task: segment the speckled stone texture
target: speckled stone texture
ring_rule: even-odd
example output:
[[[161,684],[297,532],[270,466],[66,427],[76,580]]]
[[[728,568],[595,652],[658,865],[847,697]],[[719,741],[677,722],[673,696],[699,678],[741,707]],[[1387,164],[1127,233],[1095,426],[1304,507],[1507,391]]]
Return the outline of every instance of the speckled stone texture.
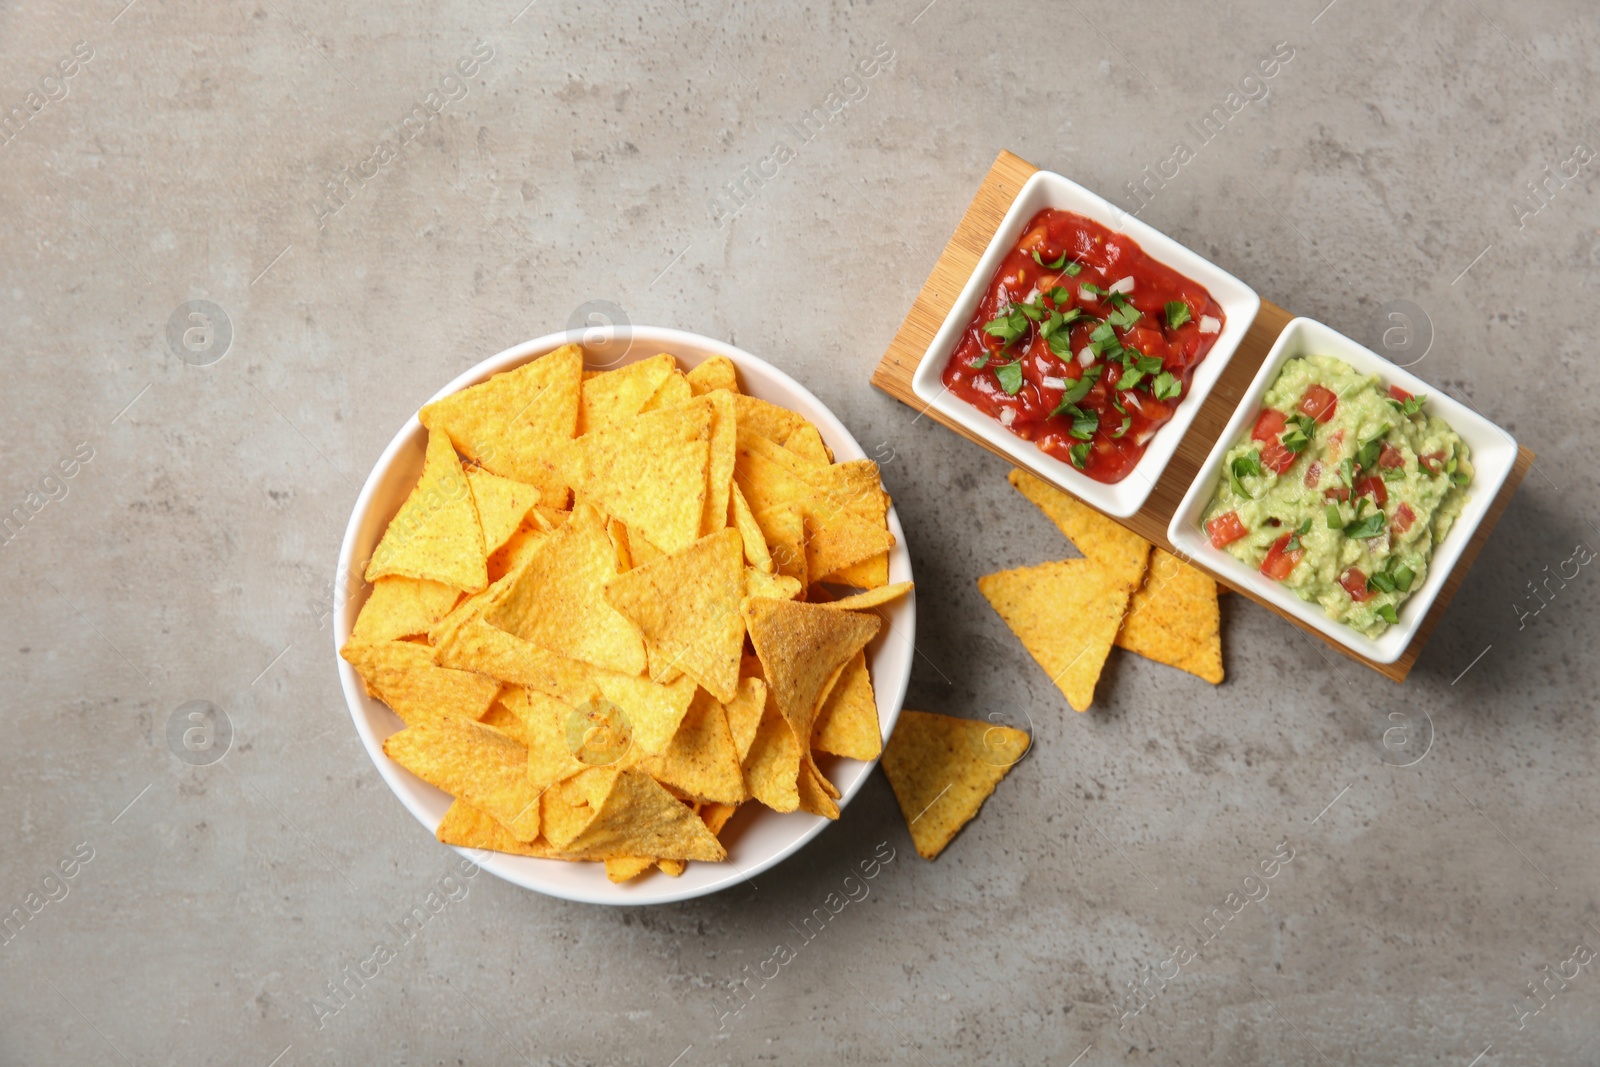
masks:
[[[1096,4],[564,2],[411,5],[97,0],[0,6],[0,299],[6,338],[0,402],[4,711],[0,764],[0,916],[22,908],[0,943],[0,1060],[7,1063],[704,1065],[745,1063],[1544,1064],[1594,1061],[1600,1028],[1596,738],[1596,323],[1600,17],[1587,2]],[[812,388],[883,463],[914,557],[920,613],[910,707],[1031,725],[1036,746],[937,863],[918,859],[881,775],[805,852],[745,888],[652,910],[573,906],[461,871],[388,791],[358,743],[338,685],[328,614],[338,543],[361,481],[396,428],[439,386],[494,351],[565,325],[589,301],[743,345]],[[1514,433],[1540,456],[1406,685],[1393,686],[1235,597],[1223,601],[1227,683],[1218,687],[1117,652],[1089,714],[1074,715],[975,589],[980,574],[1075,554],[1006,483],[1003,463],[869,387],[868,375],[1000,147],[1104,192],[1170,233],[1284,305],[1389,351]],[[875,853],[894,856],[808,941],[801,923]]]

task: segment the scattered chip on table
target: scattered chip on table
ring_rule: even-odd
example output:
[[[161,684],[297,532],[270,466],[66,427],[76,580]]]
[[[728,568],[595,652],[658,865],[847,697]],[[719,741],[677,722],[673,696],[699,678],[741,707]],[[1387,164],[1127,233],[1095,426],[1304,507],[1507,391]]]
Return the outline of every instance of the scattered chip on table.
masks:
[[[1115,639],[1116,645],[1150,659],[1188,672],[1216,685],[1224,680],[1216,582],[1163,549],[1155,548],[1141,587],[1132,596],[1128,612]]]
[[[957,718],[907,709],[902,711],[880,761],[912,836],[917,851],[924,859],[935,859],[957,832],[977,814],[981,806],[1029,747],[1029,734],[1019,730],[976,720]]]
[[[1137,586],[1144,572],[1151,545],[1136,534],[1062,491],[1019,469],[1013,469],[1008,476],[1011,485],[1041,509],[1086,557],[1099,563],[1120,580],[1131,587]]]

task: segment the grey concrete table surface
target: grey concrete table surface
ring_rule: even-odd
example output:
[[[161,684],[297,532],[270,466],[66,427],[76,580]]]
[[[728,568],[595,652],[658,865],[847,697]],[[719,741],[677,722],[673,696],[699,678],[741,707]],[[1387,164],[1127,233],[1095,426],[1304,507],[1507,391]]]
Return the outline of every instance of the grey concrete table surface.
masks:
[[[1594,765],[1597,337],[1600,23],[1592,4],[1493,0],[981,5],[955,0],[798,5],[529,3],[407,5],[99,0],[0,7],[0,300],[6,334],[0,399],[4,708],[0,766],[0,1062],[133,1064],[476,1063],[691,1065],[737,1063],[1529,1064],[1594,1062],[1600,1043]],[[922,608],[909,707],[1032,723],[1036,747],[937,863],[919,860],[881,776],[803,853],[740,890],[653,910],[572,906],[467,872],[400,807],[361,750],[339,691],[328,618],[337,547],[359,485],[395,429],[443,382],[502,347],[558,328],[591,301],[740,344],[805,382],[877,456],[908,532]],[[1398,687],[1322,650],[1238,597],[1224,601],[1227,682],[1218,688],[1124,653],[1111,659],[1092,713],[1075,716],[975,590],[979,574],[1075,554],[1006,484],[1004,464],[867,386],[868,376],[996,152],[1003,146],[1105,193],[1282,303],[1384,349],[1513,432],[1541,456],[1408,682]],[[809,940],[802,923],[878,850],[894,859]],[[216,706],[209,751],[178,744],[194,701]]]

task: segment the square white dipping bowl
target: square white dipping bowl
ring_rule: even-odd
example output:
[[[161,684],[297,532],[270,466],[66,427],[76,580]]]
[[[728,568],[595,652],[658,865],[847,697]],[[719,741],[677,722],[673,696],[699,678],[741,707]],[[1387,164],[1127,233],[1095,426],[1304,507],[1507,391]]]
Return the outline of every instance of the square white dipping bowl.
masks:
[[[1509,433],[1395,364],[1320,322],[1299,316],[1286,325],[1180,504],[1168,528],[1168,539],[1177,550],[1239,584],[1344,646],[1377,663],[1393,663],[1402,655],[1503,485],[1516,460],[1518,446]],[[1287,359],[1318,354],[1341,359],[1359,372],[1377,374],[1386,385],[1395,385],[1415,395],[1427,395],[1427,411],[1444,419],[1468,446],[1474,473],[1466,506],[1441,543],[1436,544],[1425,581],[1398,608],[1399,621],[1374,640],[1345,624],[1327,617],[1318,603],[1301,600],[1292,590],[1212,545],[1200,523],[1216,491],[1226,452],[1250,432],[1264,396]]]
[[[1237,278],[1103,198],[1059,174],[1039,170],[1025,182],[919,364],[912,380],[914,394],[928,406],[1002,451],[1016,463],[1111,516],[1124,518],[1135,514],[1146,501],[1186,432],[1256,317],[1261,298]],[[996,270],[1035,214],[1046,208],[1075,212],[1134,240],[1153,258],[1205,287],[1222,308],[1226,319],[1214,345],[1195,370],[1188,394],[1181,400],[1172,419],[1151,437],[1146,452],[1126,478],[1114,484],[1101,483],[1014,434],[1001,424],[948,391],[941,382],[944,369],[989,286]]]

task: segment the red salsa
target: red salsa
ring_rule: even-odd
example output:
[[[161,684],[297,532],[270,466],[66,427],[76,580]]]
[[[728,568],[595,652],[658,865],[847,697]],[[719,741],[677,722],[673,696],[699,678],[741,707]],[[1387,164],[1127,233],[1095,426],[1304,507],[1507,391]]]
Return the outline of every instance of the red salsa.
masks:
[[[1136,242],[1076,213],[1047,208],[1034,216],[1002,262],[942,375],[943,383],[951,392],[998,421],[1016,435],[1101,482],[1114,483],[1125,478],[1145,452],[1148,441],[1187,395],[1194,370],[1218,339],[1226,316],[1205,288],[1146,255]]]

